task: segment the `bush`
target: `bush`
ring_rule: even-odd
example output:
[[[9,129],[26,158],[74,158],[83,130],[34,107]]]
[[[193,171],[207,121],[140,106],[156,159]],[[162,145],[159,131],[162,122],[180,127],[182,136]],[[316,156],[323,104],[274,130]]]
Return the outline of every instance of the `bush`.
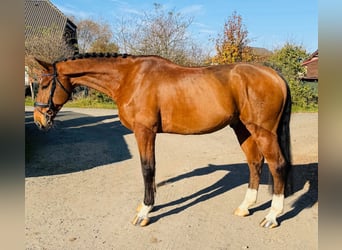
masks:
[[[300,79],[301,75],[305,74],[305,68],[301,64],[303,60],[309,56],[309,55],[303,47],[295,45],[288,43],[286,43],[281,49],[275,50],[272,56],[268,60],[265,64],[273,68],[281,74],[285,78],[288,83],[290,87],[292,98],[293,106],[298,110],[312,110],[318,108],[318,96],[317,87],[316,89],[309,85],[304,83]]]

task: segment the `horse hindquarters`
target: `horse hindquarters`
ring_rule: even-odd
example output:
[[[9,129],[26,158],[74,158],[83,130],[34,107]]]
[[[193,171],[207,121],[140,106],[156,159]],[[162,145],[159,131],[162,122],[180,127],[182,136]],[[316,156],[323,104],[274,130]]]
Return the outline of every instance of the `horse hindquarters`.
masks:
[[[281,214],[283,210],[284,196],[292,194],[292,173],[290,173],[292,165],[290,141],[290,120],[292,104],[291,95],[288,84],[284,81],[284,85],[286,89],[286,97],[285,102],[277,128],[276,135],[270,134],[268,130],[263,137],[269,138],[269,143],[263,145],[261,150],[267,152],[268,155],[264,154],[269,163],[269,168],[273,178],[273,194],[270,213],[269,212],[261,223],[261,226],[269,228],[276,227],[278,224],[276,220],[277,215]],[[261,136],[261,143],[263,140]]]
[[[278,226],[278,223],[276,219],[283,211],[284,197],[284,193],[286,178],[287,162],[282,153],[282,151],[278,142],[278,135],[269,130],[254,124],[247,124],[246,127],[251,134],[251,137],[261,154],[264,156],[268,163],[269,170],[273,178],[273,194],[271,207],[270,212],[266,215],[264,219],[261,223],[261,226],[271,228]],[[253,164],[251,168],[251,165],[249,161],[251,172],[251,180],[254,172],[258,170],[253,170]],[[246,197],[249,193],[251,192],[247,192]],[[261,165],[260,168],[261,171]]]
[[[249,187],[244,201],[241,205],[244,210],[239,215],[243,215],[248,214],[247,207],[251,205],[256,199],[260,176],[263,156],[267,161],[270,172],[273,178],[273,194],[271,207],[270,211],[261,223],[262,227],[272,228],[278,225],[276,217],[283,212],[284,193],[287,171],[289,163],[289,118],[291,111],[291,100],[289,90],[286,82],[273,71],[269,69],[265,68],[254,72],[254,78],[245,72],[242,73],[241,80],[237,86],[239,96],[246,96],[243,102],[239,103],[240,111],[240,118],[242,125],[234,129],[239,139],[241,146],[247,157],[248,164],[250,169],[250,180]],[[253,72],[252,67],[249,72]]]

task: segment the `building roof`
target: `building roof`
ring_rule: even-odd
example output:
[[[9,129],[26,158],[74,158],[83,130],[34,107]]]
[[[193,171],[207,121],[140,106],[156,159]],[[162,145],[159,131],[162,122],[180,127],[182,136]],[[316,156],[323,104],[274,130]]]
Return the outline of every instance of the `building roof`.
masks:
[[[318,81],[318,50],[315,51],[315,52],[310,55],[307,59],[303,61],[302,66],[305,66],[307,71],[304,77],[302,77],[302,80],[309,81]]]
[[[48,0],[25,0],[25,39],[31,36],[38,35],[42,30],[40,29],[53,28],[57,38],[62,38],[65,33],[66,27],[76,32],[76,25],[69,20],[61,11]]]
[[[310,55],[307,59],[302,62],[303,67],[304,66],[313,62],[314,61],[318,60],[318,50],[315,51],[315,52]]]

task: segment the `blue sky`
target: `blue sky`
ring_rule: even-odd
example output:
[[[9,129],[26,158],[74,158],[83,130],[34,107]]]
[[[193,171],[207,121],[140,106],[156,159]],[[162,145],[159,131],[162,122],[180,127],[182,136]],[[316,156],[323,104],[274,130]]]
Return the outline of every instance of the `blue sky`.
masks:
[[[266,0],[171,0],[164,1],[150,0],[141,1],[140,0],[51,0],[51,2],[61,10],[65,15],[72,15],[81,18],[91,18],[97,20],[103,20],[111,24],[118,18],[130,15],[139,15],[154,9],[153,3],[159,3],[167,10],[174,10],[181,13],[186,16],[193,17],[193,22],[190,30],[195,40],[204,45],[213,46],[209,38],[216,38],[218,33],[222,33],[224,24],[234,11],[241,15],[244,23],[249,33],[249,37],[252,41],[249,45],[257,47],[263,47],[272,50],[281,47],[285,42],[289,42],[301,45],[309,52],[315,51],[318,47],[318,1],[308,0],[288,0],[284,1]]]

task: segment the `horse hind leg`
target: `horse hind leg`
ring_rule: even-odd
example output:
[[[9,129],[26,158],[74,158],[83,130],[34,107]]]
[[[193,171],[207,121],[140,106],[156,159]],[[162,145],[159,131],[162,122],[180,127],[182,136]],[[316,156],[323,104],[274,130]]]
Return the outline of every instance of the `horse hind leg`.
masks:
[[[264,158],[257,146],[256,142],[255,142],[250,133],[246,128],[244,124],[240,121],[232,127],[237,137],[241,147],[246,156],[249,168],[249,184],[244,199],[237,209],[234,212],[235,215],[240,216],[245,216],[250,215],[249,208],[256,203],[262,167],[264,162]]]
[[[134,218],[132,222],[132,224],[136,226],[138,225],[142,227],[143,227],[149,224],[150,220],[148,215],[151,210],[153,209],[153,205],[145,205],[143,201],[137,208],[136,211],[137,213]]]
[[[276,134],[275,134],[268,130],[257,126],[251,125],[247,128],[252,132],[258,147],[266,159],[268,163],[269,170],[273,178],[273,193],[271,207],[269,213],[265,217],[260,224],[262,227],[269,228],[273,228],[278,226],[277,217],[279,215],[283,212],[284,204],[284,198],[285,180],[286,176],[285,174],[286,162],[281,152]]]

